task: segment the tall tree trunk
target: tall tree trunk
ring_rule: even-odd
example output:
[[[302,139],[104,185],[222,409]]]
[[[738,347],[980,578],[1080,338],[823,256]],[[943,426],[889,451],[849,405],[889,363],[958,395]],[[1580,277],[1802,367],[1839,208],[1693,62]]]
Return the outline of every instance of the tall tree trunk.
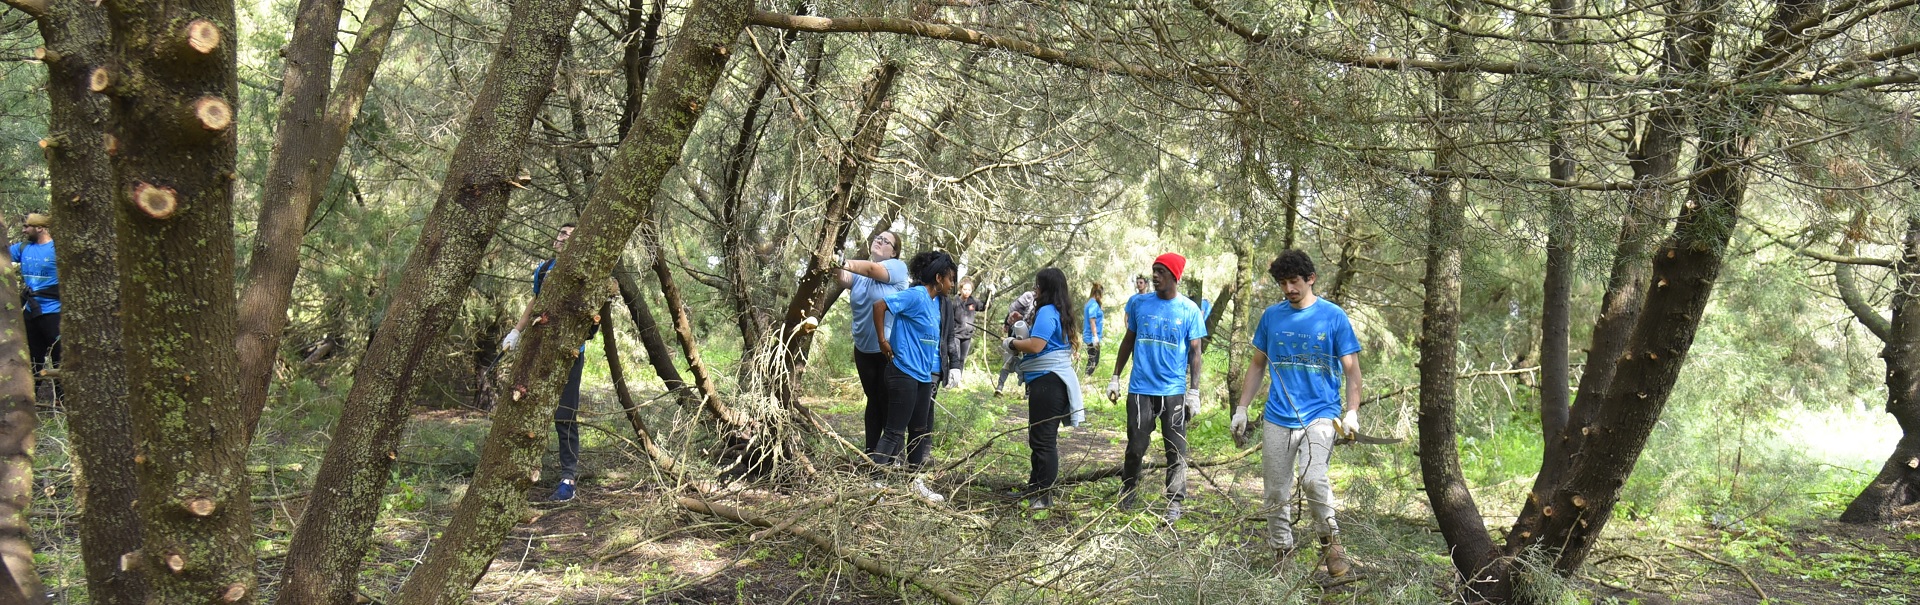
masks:
[[[1251,244],[1241,237],[1232,238],[1232,246],[1236,259],[1233,288],[1241,294],[1234,300],[1235,308],[1232,314],[1227,335],[1227,350],[1226,409],[1232,410],[1241,395],[1241,378],[1245,370],[1246,359],[1244,339],[1241,333],[1242,325],[1255,312],[1260,311],[1259,303],[1254,300],[1254,282],[1258,279],[1253,269],[1256,262]],[[1222,304],[1216,302],[1216,313]]]
[[[1616,243],[1611,273],[1594,326],[1583,372],[1566,420],[1558,433],[1543,436],[1550,450],[1561,455],[1545,455],[1530,494],[1507,537],[1507,550],[1513,554],[1540,543],[1543,505],[1555,486],[1564,481],[1575,457],[1580,453],[1592,428],[1594,414],[1614,378],[1615,370],[1640,313],[1648,282],[1652,230],[1662,221],[1673,204],[1671,191],[1660,183],[1675,174],[1689,118],[1687,108],[1695,101],[1683,93],[1668,93],[1648,115],[1637,146],[1627,158],[1635,181],[1643,185],[1630,192]],[[1695,4],[1676,5],[1668,21],[1662,72],[1682,76],[1703,73],[1709,66],[1722,0],[1689,0]]]
[[[567,45],[571,24],[580,9],[580,0],[516,0],[511,7],[508,27],[475,97],[460,141],[450,159],[439,196],[405,265],[403,280],[366,350],[314,483],[327,489],[316,489],[292,537],[278,604],[344,604],[353,602],[359,570],[407,419],[407,412],[425,382],[435,344],[455,319],[475,273],[507,210],[508,199],[518,177],[531,122],[553,87],[556,65]]]
[[[1839,518],[1842,522],[1865,524],[1881,523],[1920,511],[1920,443],[1920,274],[1914,273],[1920,270],[1920,217],[1909,216],[1902,255],[1894,267],[1895,283],[1892,305],[1892,320],[1885,332],[1885,344],[1881,355],[1886,364],[1887,410],[1900,425],[1903,435],[1879,473],[1849,505]]]
[[[1573,192],[1556,188],[1548,193],[1548,234],[1542,304],[1540,354],[1540,408],[1543,460],[1563,460],[1568,454],[1560,437],[1564,433],[1569,414],[1571,294],[1576,233],[1574,223]],[[1552,82],[1548,111],[1548,149],[1550,178],[1572,181],[1576,168],[1570,146],[1562,129],[1567,127],[1573,91],[1569,81],[1562,79]],[[1574,12],[1573,0],[1550,0],[1551,28],[1554,39],[1564,41],[1571,36],[1572,25],[1569,21]]]
[[[626,96],[623,106],[621,119],[617,132],[619,138],[624,140],[640,111],[644,98],[646,85],[665,12],[665,0],[651,0],[651,10],[646,10],[649,5],[649,0],[628,0],[626,15],[626,35],[631,41],[623,47],[623,67]]]
[[[611,381],[618,401],[642,448],[659,470],[669,474],[676,474],[681,470],[677,460],[658,443],[653,432],[642,415],[626,381],[623,361],[619,353],[618,338],[614,323],[611,300],[607,300],[600,310],[601,323],[599,327]]]
[[[700,355],[700,346],[693,328],[691,315],[673,275],[657,221],[650,216],[641,230],[640,237],[651,259],[651,266],[659,283],[673,326],[673,330],[693,376],[693,385],[703,408],[716,420],[733,430],[744,429],[751,421],[720,398],[714,377]]]
[[[667,389],[675,392],[682,404],[690,407],[699,405],[699,395],[690,389],[674,364],[674,357],[664,340],[636,278],[636,270],[623,258],[614,274],[620,294],[633,320],[650,364]]]
[[[235,12],[230,0],[207,0],[191,3],[107,1],[114,59],[95,71],[89,82],[111,99],[119,254],[128,399],[135,432],[135,468],[139,490],[136,508],[142,520],[142,562],[150,573],[150,602],[251,602],[255,586],[249,481],[245,466],[248,436],[238,395],[235,351],[227,346],[205,346],[234,341],[233,248],[220,243],[234,240],[231,216],[236,144],[232,99],[236,98]]]
[[[299,253],[309,218],[324,196],[351,127],[380,64],[404,0],[373,0],[361,25],[359,40],[345,65],[337,91],[330,86],[335,46],[344,0],[301,0],[295,15],[293,36],[283,51],[285,57],[274,144],[261,198],[261,209],[245,282],[239,296],[238,338],[240,389],[249,437],[257,424],[267,399],[299,267]]]
[[[1469,596],[1495,602],[1505,601],[1508,571],[1490,537],[1461,470],[1455,414],[1457,405],[1456,384],[1462,262],[1467,192],[1451,179],[1438,179],[1430,185],[1426,253],[1425,297],[1419,343],[1419,454],[1423,484],[1457,572],[1465,579]],[[1439,74],[1439,114],[1447,115],[1462,108],[1472,83],[1470,74]],[[1458,144],[1452,127],[1439,126],[1436,135],[1435,169],[1450,170],[1458,158]],[[1447,34],[1443,56],[1450,59],[1471,55],[1473,42],[1463,34]],[[1457,26],[1465,20],[1467,8],[1464,0],[1449,0],[1447,20]]]
[[[0,603],[40,604],[46,602],[46,594],[34,563],[28,511],[34,496],[33,466],[34,432],[38,426],[32,373],[25,341],[25,322],[16,304],[7,304],[0,311],[0,356],[0,563],[6,572],[0,575]],[[0,272],[0,301],[20,301],[21,277],[17,268]],[[8,246],[7,237],[0,236],[0,246]]]
[[[788,340],[784,365],[788,370],[788,379],[781,381],[779,400],[790,409],[797,408],[796,377],[803,371],[811,348],[813,332],[800,330],[801,325],[808,317],[821,318],[838,291],[837,269],[830,267],[832,257],[839,251],[861,209],[864,196],[855,195],[868,164],[864,159],[878,152],[885,138],[886,125],[890,116],[888,108],[899,70],[897,63],[887,61],[876,67],[869,78],[860,112],[856,118],[855,130],[840,158],[835,183],[813,238],[807,268],[789,300],[782,329]],[[883,229],[892,221],[883,221],[877,229]]]
[[[494,423],[482,448],[481,461],[471,485],[449,524],[402,588],[402,605],[452,604],[465,602],[474,583],[480,578],[525,506],[525,492],[534,480],[544,447],[543,424],[555,405],[580,341],[586,336],[606,283],[633,232],[652,216],[652,201],[667,173],[678,163],[685,141],[725,67],[726,60],[754,7],[747,0],[694,0],[647,95],[649,99],[598,184],[573,239],[560,256],[532,310],[536,319],[516,353],[509,380],[511,394],[494,413]]]
[[[47,49],[49,113],[48,164],[54,233],[59,236],[63,330],[63,397],[76,467],[76,489],[82,512],[79,531],[89,598],[99,605],[131,605],[146,601],[146,582],[139,573],[120,569],[121,555],[138,550],[142,539],[139,518],[134,509],[138,485],[134,470],[134,440],[126,394],[126,380],[121,343],[120,296],[112,169],[104,137],[110,117],[108,99],[89,90],[89,75],[112,60],[106,11],[89,0],[54,0],[30,9],[14,3],[34,17]],[[14,300],[12,294],[0,294],[0,300]]]
[[[721,232],[719,251],[723,259],[727,288],[724,294],[732,308],[745,350],[750,352],[763,341],[768,319],[763,311],[755,305],[751,291],[754,269],[749,260],[757,253],[749,247],[749,220],[744,211],[746,180],[755,163],[755,144],[762,131],[760,115],[767,95],[773,86],[776,71],[784,60],[785,51],[795,38],[797,32],[788,31],[768,66],[761,70],[759,81],[749,96],[739,129],[721,164],[720,187],[721,206],[717,226]],[[753,364],[742,364],[743,368]]]

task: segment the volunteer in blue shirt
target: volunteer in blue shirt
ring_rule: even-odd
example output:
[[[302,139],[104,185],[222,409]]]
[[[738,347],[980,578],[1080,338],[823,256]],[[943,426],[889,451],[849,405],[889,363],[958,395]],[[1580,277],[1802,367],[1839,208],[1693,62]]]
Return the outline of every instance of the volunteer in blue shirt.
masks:
[[[1121,509],[1137,508],[1135,493],[1141,471],[1141,465],[1157,421],[1162,433],[1167,461],[1166,492],[1169,505],[1164,517],[1169,524],[1179,519],[1183,513],[1182,502],[1185,496],[1188,451],[1185,431],[1188,419],[1199,411],[1198,379],[1202,372],[1201,339],[1207,335],[1197,304],[1176,290],[1187,260],[1175,253],[1161,254],[1152,265],[1152,292],[1134,296],[1125,304],[1127,331],[1118,351],[1114,373],[1106,393],[1111,402],[1122,395],[1121,375],[1137,349],[1138,361],[1125,390],[1127,397],[1127,443],[1123,465]]]
[[[553,414],[554,429],[558,443],[559,481],[548,501],[561,502],[573,499],[576,494],[576,479],[579,463],[580,444],[578,416],[583,371],[586,355],[576,355],[569,371],[568,380]],[[575,223],[566,223],[560,227],[553,243],[554,254],[536,267],[533,274],[533,294],[537,297],[541,292],[545,278],[557,263],[557,254],[564,249],[575,228]],[[502,342],[502,352],[514,348],[523,332],[530,324],[533,305],[531,300],[514,327]],[[588,334],[589,340],[597,331],[597,325],[595,331]]]
[[[60,360],[59,346],[61,307],[55,245],[50,233],[50,216],[38,213],[30,213],[23,222],[23,241],[10,245],[10,255],[23,277],[22,305],[25,317],[25,328],[33,371],[36,378],[44,371],[58,367]]]
[[[1322,534],[1323,558],[1329,574],[1339,578],[1350,571],[1335,519],[1336,502],[1327,473],[1336,434],[1356,435],[1363,380],[1357,354],[1362,350],[1347,314],[1338,306],[1314,295],[1315,267],[1307,253],[1290,249],[1270,264],[1268,272],[1283,289],[1286,299],[1265,309],[1251,339],[1254,347],[1230,427],[1237,438],[1248,432],[1248,408],[1264,377],[1272,381],[1262,415],[1264,507],[1269,522],[1267,541],[1283,560],[1296,548],[1291,526],[1291,501],[1297,464],[1314,528]]]
[[[916,473],[910,484],[912,493],[931,502],[942,502],[944,497],[926,486],[918,471],[923,468],[930,454],[934,388],[943,371],[940,335],[942,297],[953,291],[958,267],[953,258],[944,251],[928,251],[915,256],[908,265],[916,285],[887,296],[873,304],[871,321],[874,330],[888,334],[879,344],[881,351],[890,361],[886,368],[887,406],[884,430],[870,458],[881,467],[894,467],[904,461],[909,470]]]
[[[1086,371],[1090,376],[1094,374],[1099,363],[1104,325],[1104,312],[1102,308],[1103,286],[1095,281],[1091,287],[1089,299],[1083,310],[1084,324],[1082,328],[1082,341],[1086,343],[1088,354]]]
[[[1050,509],[1059,467],[1057,437],[1060,425],[1077,426],[1084,421],[1081,390],[1071,357],[1075,343],[1069,326],[1074,325],[1073,308],[1065,275],[1060,269],[1049,267],[1039,271],[1034,278],[1035,308],[1030,329],[1024,322],[1017,325],[1014,334],[1003,339],[1003,348],[1020,356],[1021,381],[1027,385],[1028,405],[1028,443],[1030,447],[1030,475],[1025,494],[1032,509]]]
[[[864,415],[865,452],[871,454],[877,445],[887,420],[887,392],[884,375],[889,360],[882,353],[881,343],[885,333],[872,320],[873,305],[882,298],[907,288],[909,281],[908,265],[898,258],[903,247],[901,236],[891,231],[882,231],[869,242],[869,260],[845,259],[840,261],[839,283],[848,290],[851,315],[850,330],[854,344],[854,362],[867,403]]]

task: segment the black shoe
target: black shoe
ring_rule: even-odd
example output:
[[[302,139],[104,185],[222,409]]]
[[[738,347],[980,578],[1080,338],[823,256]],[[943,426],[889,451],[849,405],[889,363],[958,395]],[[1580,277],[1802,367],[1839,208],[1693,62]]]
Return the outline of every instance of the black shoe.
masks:
[[[1028,498],[1028,509],[1037,511],[1050,509],[1053,505],[1052,494],[1044,492]]]
[[[1123,511],[1130,512],[1135,511],[1140,509],[1140,504],[1134,493],[1129,491],[1122,494],[1118,504],[1118,508]]]

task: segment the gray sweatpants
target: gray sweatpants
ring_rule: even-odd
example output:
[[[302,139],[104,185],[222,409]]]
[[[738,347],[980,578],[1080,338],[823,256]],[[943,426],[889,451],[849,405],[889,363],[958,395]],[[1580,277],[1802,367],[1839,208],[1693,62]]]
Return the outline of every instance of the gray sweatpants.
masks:
[[[1328,468],[1335,438],[1334,420],[1318,419],[1299,429],[1286,428],[1256,417],[1263,427],[1263,450],[1264,510],[1269,524],[1267,542],[1270,547],[1281,550],[1294,548],[1291,502],[1296,478],[1302,483],[1308,511],[1312,516],[1314,529],[1324,535],[1335,535],[1339,533],[1334,510],[1337,504],[1328,476]]]

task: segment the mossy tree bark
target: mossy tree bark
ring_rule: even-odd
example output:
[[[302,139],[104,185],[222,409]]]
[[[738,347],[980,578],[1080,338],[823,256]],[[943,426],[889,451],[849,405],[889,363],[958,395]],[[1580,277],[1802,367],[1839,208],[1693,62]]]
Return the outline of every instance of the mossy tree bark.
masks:
[[[1548,239],[1542,289],[1543,293],[1540,350],[1540,408],[1543,460],[1562,459],[1566,456],[1561,438],[1567,424],[1570,405],[1570,358],[1571,294],[1574,270],[1575,221],[1573,191],[1555,188],[1547,194]],[[1571,82],[1561,79],[1551,83],[1547,123],[1549,172],[1551,178],[1572,181],[1576,167],[1568,137],[1562,130],[1570,115],[1569,105],[1574,100]],[[1551,32],[1557,41],[1570,39],[1573,25],[1569,21],[1574,14],[1574,0],[1550,0]]]
[[[667,389],[676,392],[676,398],[688,408],[699,405],[699,395],[686,382],[674,364],[674,356],[663,337],[642,290],[636,272],[624,258],[615,272],[615,277],[621,297],[636,325],[636,329],[650,364]]]
[[[274,142],[261,198],[262,204],[244,283],[239,296],[238,337],[240,387],[249,434],[256,427],[267,398],[299,266],[299,252],[309,218],[323,197],[349,133],[383,57],[404,0],[374,0],[367,8],[358,40],[340,76],[338,87],[330,86],[335,46],[344,0],[301,0],[296,11],[292,38],[283,51],[285,57]]]
[[[617,265],[627,241],[653,213],[652,201],[667,173],[677,165],[691,129],[706,104],[754,7],[748,0],[695,0],[688,8],[685,19],[645,96],[648,100],[599,181],[570,244],[562,251],[533,307],[534,324],[523,336],[508,378],[509,394],[494,411],[494,423],[482,448],[480,465],[454,516],[402,589],[400,604],[416,605],[464,603],[525,507],[525,492],[535,480],[545,441],[545,421],[556,403],[570,367],[605,295],[604,283]]]
[[[580,9],[581,0],[516,0],[510,8],[509,26],[477,93],[435,204],[406,263],[404,277],[355,374],[353,384],[315,480],[317,486],[290,543],[283,585],[277,603],[353,603],[358,573],[407,419],[407,410],[418,395],[433,360],[430,353],[457,315],[475,273],[507,210],[509,195],[516,187],[530,125],[553,87],[556,65],[567,46],[572,23]]]
[[[76,489],[82,512],[78,531],[90,600],[99,605],[131,605],[146,601],[145,579],[139,573],[121,569],[121,555],[140,549],[140,521],[132,506],[137,497],[133,432],[126,395],[126,380],[121,343],[120,294],[112,173],[106,140],[110,109],[107,98],[89,90],[91,74],[111,61],[109,24],[105,10],[89,0],[54,0],[43,3],[9,3],[33,16],[45,43],[48,70],[49,134],[46,145],[51,197],[50,208],[59,239],[63,302],[63,403],[66,407],[72,454],[77,466]]]
[[[46,602],[45,591],[34,564],[28,514],[34,495],[33,468],[34,432],[38,426],[32,372],[27,356],[24,321],[19,302],[22,279],[17,268],[0,270],[0,301],[10,301],[0,307],[0,342],[0,565],[4,565],[4,573],[0,573],[0,603],[38,604]],[[0,246],[8,246],[7,238],[0,236]]]
[[[1839,518],[1842,522],[1865,524],[1881,523],[1920,512],[1920,272],[1920,221],[1920,217],[1909,216],[1902,254],[1894,266],[1895,285],[1892,303],[1892,319],[1881,333],[1885,344],[1881,355],[1886,364],[1888,399],[1886,408],[1902,429],[1903,435],[1879,473],[1848,506]],[[1875,313],[1871,317],[1861,316],[1862,323],[1872,326],[1873,320],[1886,321]]]
[[[235,178],[236,19],[231,0],[176,2],[106,1],[111,30],[112,60],[89,76],[90,86],[110,98],[113,159],[128,399],[135,437],[135,471],[140,488],[136,508],[144,526],[140,555],[127,563],[144,565],[151,583],[150,602],[251,602],[255,591],[249,479],[245,469],[247,433],[239,402],[234,349],[204,344],[234,342],[232,189]]]

